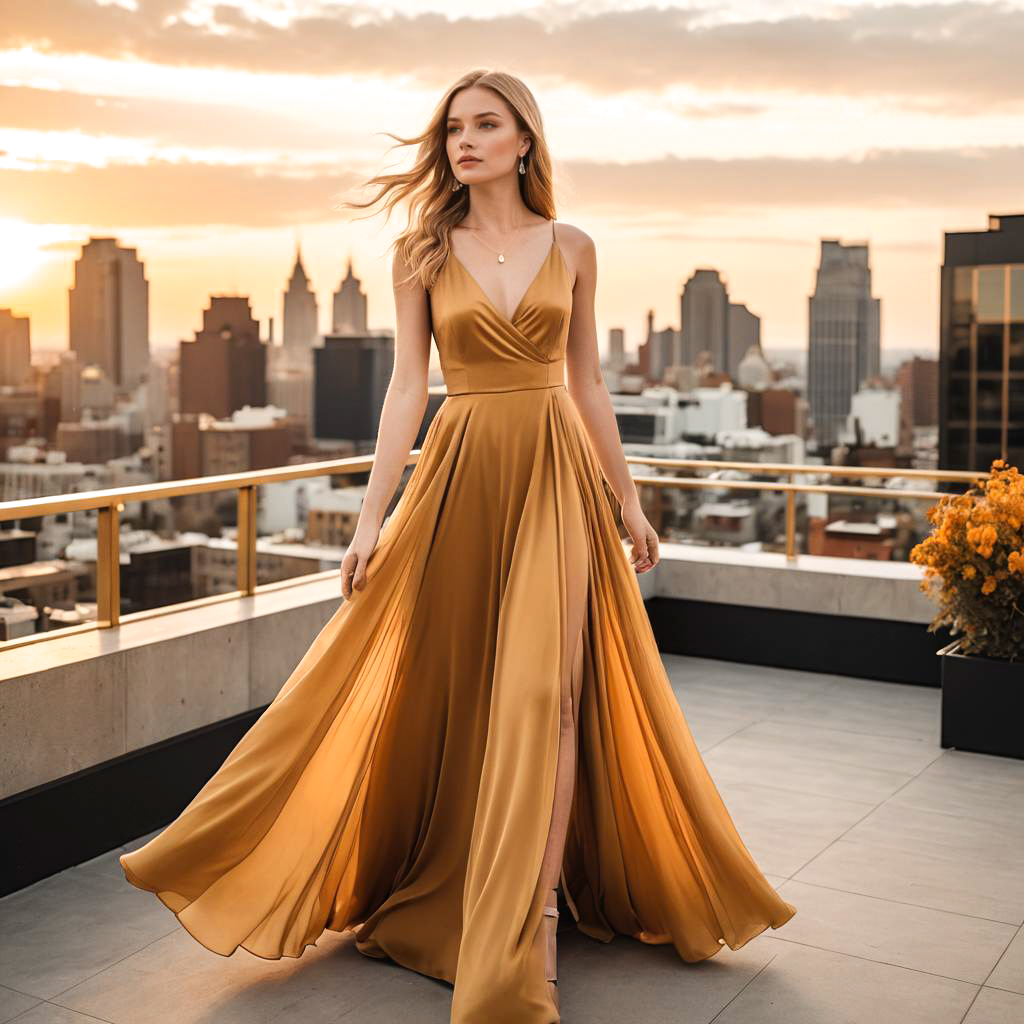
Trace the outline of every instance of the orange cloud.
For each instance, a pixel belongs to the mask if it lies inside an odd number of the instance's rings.
[[[943,113],[1024,108],[1019,72],[1024,10],[1006,3],[952,2],[838,8],[821,17],[803,13],[774,20],[708,23],[708,11],[650,7],[621,11],[576,11],[551,24],[534,14],[450,19],[439,13],[390,13],[385,19],[368,17],[368,8],[317,8],[314,14],[298,13],[285,27],[272,24],[238,6],[216,5],[205,23],[193,24],[177,17],[188,5],[182,0],[138,0],[138,10],[86,0],[5,0],[0,49],[29,47],[48,54],[84,54],[113,59],[134,59],[163,65],[325,75],[408,76],[433,88],[466,70],[467,54],[486,53],[526,76],[555,77],[602,94],[683,84],[706,90],[777,91],[833,95],[878,96]]]
[[[101,136],[117,136],[143,139],[155,145],[252,148],[255,140],[272,138],[275,148],[293,150],[323,150],[326,132],[321,124],[299,121],[294,114],[282,115],[225,104],[87,94],[76,91],[0,85],[0,127],[32,131],[72,131]],[[332,142],[338,134],[332,130]]]
[[[882,210],[971,208],[993,210],[1019,207],[1024,176],[1024,146],[960,150],[878,150],[861,159],[841,158],[758,157],[721,160],[673,157],[629,163],[567,161],[562,165],[571,180],[576,203],[614,208],[628,205],[637,215],[647,211],[671,217],[730,214],[748,209],[840,207]],[[365,180],[363,172],[324,164],[306,165],[282,172],[280,163],[263,166],[151,160],[145,163],[77,166],[72,171],[39,165],[30,170],[0,170],[0,216],[29,222],[79,225],[116,224],[123,228],[223,224],[263,227],[328,221],[342,216],[336,209],[339,197]]]

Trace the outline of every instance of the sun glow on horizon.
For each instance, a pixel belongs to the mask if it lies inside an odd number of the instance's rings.
[[[47,261],[47,255],[43,247],[57,237],[51,225],[35,225],[11,219],[0,219],[0,239],[3,243],[0,247],[0,305],[8,306],[13,304],[12,290],[25,284]],[[62,237],[67,232],[58,232]]]

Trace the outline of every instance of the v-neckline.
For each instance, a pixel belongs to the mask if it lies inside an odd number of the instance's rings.
[[[548,264],[557,244],[553,231],[551,244],[543,260],[514,309],[512,315],[508,317],[498,309],[480,283],[450,247],[449,252],[450,256],[474,286],[489,308],[505,324],[514,327],[520,315],[523,306],[540,276]]]

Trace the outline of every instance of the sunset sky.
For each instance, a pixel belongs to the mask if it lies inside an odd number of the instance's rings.
[[[386,246],[405,219],[349,221],[333,208],[338,196],[372,174],[412,160],[382,132],[417,133],[445,87],[466,69],[491,65],[523,76],[540,103],[555,164],[558,217],[586,229],[599,247],[598,329],[602,349],[610,326],[624,326],[629,349],[641,342],[648,307],[658,327],[678,325],[678,294],[697,266],[715,266],[727,280],[731,296],[761,316],[765,348],[805,346],[807,305],[821,237],[870,242],[875,294],[882,298],[882,347],[937,349],[938,280],[943,230],[984,229],[989,213],[1024,212],[1024,2],[832,3],[753,0],[664,4],[591,2],[489,3],[485,18],[478,3],[399,0],[384,7],[305,0],[211,3],[182,0],[0,0],[0,306],[30,317],[34,344],[59,348],[67,345],[67,294],[74,258],[89,235],[112,235],[140,252],[150,284],[151,343],[162,347],[193,336],[211,291],[247,294],[260,321],[273,315],[280,338],[281,300],[298,239],[321,306],[321,328],[350,253],[367,292],[371,327],[395,326]]]

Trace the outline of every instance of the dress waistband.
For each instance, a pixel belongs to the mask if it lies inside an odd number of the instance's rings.
[[[466,367],[448,367],[445,373],[446,393],[451,397],[466,394],[505,393],[519,391],[565,388],[565,359],[560,359],[550,363],[538,363],[530,361],[514,361]]]
[[[557,384],[537,385],[529,385],[501,388],[488,388],[447,391],[447,397],[458,397],[464,395],[495,394],[501,394],[513,392],[533,390],[542,390],[560,388],[566,388],[564,383]]]

